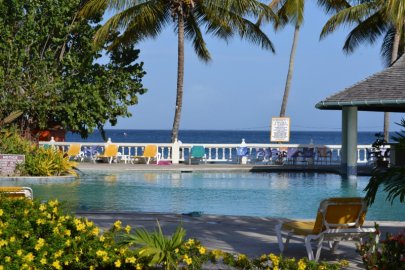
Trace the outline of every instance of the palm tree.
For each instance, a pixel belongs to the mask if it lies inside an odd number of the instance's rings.
[[[122,34],[115,38],[108,49],[111,49],[121,44],[132,44],[149,37],[155,38],[165,26],[172,23],[177,34],[178,40],[177,97],[171,139],[173,143],[177,139],[182,108],[184,69],[184,38],[191,40],[195,52],[202,61],[208,62],[211,57],[204,40],[201,28],[204,26],[207,33],[227,41],[236,34],[249,41],[273,52],[274,48],[272,43],[256,24],[251,22],[248,18],[254,18],[263,13],[266,20],[272,20],[274,16],[272,10],[262,3],[256,0],[135,0],[131,1],[119,0],[88,0],[82,11],[82,15],[87,16],[100,11],[110,10],[117,12],[96,32],[95,43],[99,44],[109,38],[109,33],[114,30],[120,30]]]
[[[405,2],[402,0],[374,0],[348,1],[342,0],[338,1],[332,0],[318,0],[318,4],[325,8],[327,13],[336,13],[328,21],[323,28],[321,34],[321,39],[334,31],[341,25],[350,25],[354,24],[355,26],[350,32],[345,42],[343,49],[345,52],[350,53],[354,51],[360,43],[365,42],[372,44],[381,36],[384,35],[381,52],[387,66],[392,64],[404,53],[405,45],[404,35],[405,9]],[[384,112],[384,140],[389,141],[389,112]],[[351,5],[352,1],[355,5]]]
[[[286,112],[287,105],[290,92],[293,74],[294,69],[295,57],[298,41],[300,29],[304,19],[303,14],[304,12],[305,0],[273,0],[268,6],[277,12],[277,19],[274,25],[276,30],[284,27],[290,23],[294,24],[294,33],[292,45],[290,55],[289,64],[286,81],[284,92],[283,99],[280,111],[280,117],[284,117]],[[262,21],[260,17],[257,24],[260,25]]]

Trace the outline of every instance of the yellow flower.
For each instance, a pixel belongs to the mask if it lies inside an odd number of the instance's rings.
[[[25,238],[29,238],[30,234],[27,232],[25,232],[24,235]]]
[[[122,222],[120,220],[116,220],[118,221],[114,222],[114,228],[118,230],[122,229],[121,228]]]
[[[199,249],[199,253],[201,254],[205,254],[206,250],[205,248],[201,246]]]
[[[131,230],[131,226],[129,225],[128,224],[125,228],[126,233],[128,233],[129,234]]]
[[[179,249],[177,247],[175,250],[175,253],[178,253],[179,251]]]
[[[195,244],[195,240],[193,239],[189,239],[186,244],[191,245]]]
[[[46,258],[42,258],[40,261],[41,264],[44,265],[47,263],[47,259]]]
[[[58,269],[62,269],[62,268],[59,261],[57,260],[53,262],[52,265],[55,269],[60,270]]]
[[[55,251],[54,258],[58,258],[62,256],[63,252],[63,250],[58,250],[56,253]]]
[[[44,246],[45,242],[46,241],[42,238],[39,238],[37,241],[37,242],[34,248],[38,251],[39,250]]]
[[[66,246],[69,247],[71,246],[71,242],[70,239],[67,239],[65,243]]]
[[[0,266],[0,270],[4,270],[4,268],[1,264]]]
[[[24,216],[27,216],[29,214],[29,210],[27,209],[25,209],[24,212]]]
[[[4,212],[3,209],[0,209],[0,216],[2,216]]]
[[[97,227],[95,227],[94,229],[93,227],[92,234],[96,236],[99,235],[100,229]]]
[[[31,252],[29,253],[28,254],[24,256],[24,261],[30,262],[34,260],[34,256]]]
[[[59,208],[55,207],[52,209],[52,213],[57,214],[58,213],[58,209]]]
[[[78,256],[76,256],[75,259],[76,262],[79,262],[80,260]]]
[[[137,264],[136,266],[136,270],[142,270],[142,265],[141,264]]]
[[[52,207],[54,207],[58,205],[58,200],[52,200],[54,201],[49,201],[48,204]]]
[[[302,258],[300,261],[299,259],[298,266],[298,270],[305,270],[306,266],[306,264],[304,260]]]
[[[14,241],[16,240],[14,236],[11,236],[9,240],[10,243],[16,242]]]
[[[327,268],[325,266],[321,265],[319,265],[318,268],[318,270],[324,270]]]
[[[69,230],[67,230],[64,232],[66,236],[71,236],[71,231]]]
[[[10,262],[11,261],[11,257],[7,256],[5,258],[5,262]]]
[[[91,227],[95,224],[91,221],[88,221],[86,218],[85,222],[87,227]]]
[[[2,239],[1,241],[0,239],[0,247],[8,245],[8,242]]]
[[[61,232],[59,232],[59,228],[58,227],[54,227],[53,229],[53,233],[56,235],[57,235]]]
[[[20,256],[21,256],[23,252],[20,248],[18,251],[17,249],[17,255]]]
[[[102,257],[108,254],[107,253],[106,251],[98,250],[97,252],[96,250],[96,254],[98,257]]]
[[[121,264],[121,262],[122,261],[118,260],[114,262],[115,267],[120,268]]]
[[[39,209],[41,211],[45,211],[46,209],[46,208],[45,204],[40,204]]]
[[[37,219],[36,221],[37,225],[45,224],[45,221],[42,219]]]
[[[192,259],[186,254],[185,256],[184,254],[183,262],[184,262],[188,265],[192,264]]]
[[[66,260],[64,263],[64,265],[67,265],[65,266],[69,265],[69,261]]]
[[[103,242],[104,242],[105,238],[104,236],[100,236],[100,241]]]
[[[132,257],[127,258],[125,259],[125,263],[130,263],[134,264],[136,262],[136,258],[132,256]]]

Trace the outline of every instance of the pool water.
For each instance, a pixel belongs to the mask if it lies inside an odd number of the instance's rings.
[[[36,182],[32,181],[3,181],[1,185],[27,185],[32,187],[36,198],[47,200],[56,198],[74,210],[97,211],[129,211],[186,213],[197,211],[206,214],[233,215],[294,218],[314,219],[320,200],[329,197],[347,197],[364,196],[363,190],[368,183],[369,177],[359,177],[355,180],[347,180],[339,175],[315,173],[259,173],[207,172],[178,173],[173,172],[86,172],[77,180],[61,182],[57,180]],[[405,221],[405,205],[396,201],[393,205],[385,201],[385,194],[379,193],[376,202],[368,211],[368,220],[390,220]]]

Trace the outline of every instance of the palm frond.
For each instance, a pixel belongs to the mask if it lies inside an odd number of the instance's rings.
[[[116,46],[117,44],[122,43],[126,44],[135,43],[147,37],[156,37],[170,20],[170,13],[167,5],[164,4],[164,1],[160,1],[156,3],[150,1],[128,8],[113,16],[96,32],[95,39],[95,43],[99,44],[105,41],[112,30],[118,30],[122,33],[113,43],[110,47],[110,49]]]
[[[393,48],[393,44],[395,36],[396,30],[392,25],[386,32],[384,36],[380,51],[380,54],[383,60],[385,66],[387,67],[391,65],[392,52]]]
[[[384,34],[388,26],[380,11],[378,11],[369,17],[359,24],[351,31],[346,39],[343,49],[346,53],[351,53],[356,49],[359,44],[367,42],[367,43],[372,44],[377,41],[379,37]]]
[[[275,24],[275,28],[278,29],[283,27],[287,24],[292,23],[292,24],[300,26],[303,22],[304,18],[304,13],[305,1],[303,0],[285,0],[284,2],[280,2],[280,6],[278,8],[277,12],[278,20]]]
[[[318,0],[317,2],[320,7],[324,9],[327,14],[333,14],[338,12],[344,9],[351,7],[350,3],[348,1],[344,0]]]
[[[248,19],[251,16],[258,16],[264,7],[267,13],[269,9],[266,5],[251,5],[259,10],[248,11],[243,9],[250,5],[243,6],[239,6],[232,2],[240,2],[240,0],[226,0],[232,3],[224,6],[218,4],[214,9],[209,9],[206,7],[200,9],[205,15],[200,15],[200,19],[207,25],[207,33],[212,33],[217,36],[226,40],[227,40],[235,34],[233,33],[238,33],[240,37],[271,51],[274,52],[274,47],[272,43],[265,33],[263,33],[259,26],[241,15],[245,15]],[[257,2],[248,0],[247,2]],[[224,8],[228,7],[228,9]]]
[[[354,24],[357,24],[368,17],[375,12],[375,4],[367,2],[355,6],[344,9],[339,12],[331,17],[326,23],[323,28],[320,35],[320,39],[322,39],[328,35],[336,30],[339,26],[343,25],[350,26]]]
[[[398,196],[401,203],[405,202],[405,167],[393,167],[384,172],[378,171],[374,171],[372,176],[368,184],[364,190],[366,193],[365,199],[369,206],[373,204],[377,195],[378,190],[382,187],[387,194],[386,200],[393,203]]]
[[[80,11],[79,14],[79,16],[84,17],[89,17],[100,12],[100,11],[104,12],[107,9],[109,0],[88,0]]]
[[[192,42],[194,50],[199,58],[205,62],[211,61],[211,57],[209,52],[200,29],[198,21],[197,21],[195,16],[189,16],[186,18],[185,25],[185,37],[190,40],[192,40]]]

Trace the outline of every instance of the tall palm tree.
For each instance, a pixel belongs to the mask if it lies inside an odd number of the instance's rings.
[[[95,12],[110,10],[116,13],[96,32],[95,42],[98,43],[109,38],[110,30],[120,30],[122,34],[115,38],[108,49],[112,48],[121,44],[132,44],[149,37],[155,38],[164,27],[171,23],[177,33],[178,43],[177,91],[175,112],[171,138],[173,143],[177,138],[179,129],[182,106],[184,70],[184,38],[191,40],[196,53],[202,61],[208,62],[211,57],[204,40],[201,28],[205,26],[205,32],[227,41],[236,34],[249,41],[273,52],[274,48],[269,38],[260,30],[259,26],[252,22],[247,18],[256,18],[260,14],[264,14],[266,20],[271,20],[275,17],[271,9],[264,4],[256,0],[131,0],[88,0],[82,11],[83,16],[89,15]]]
[[[404,34],[405,12],[405,1],[401,0],[354,0],[350,1],[340,0],[318,0],[318,4],[326,9],[326,13],[336,13],[328,21],[323,28],[321,34],[321,38],[323,38],[337,29],[340,25],[356,25],[350,32],[345,42],[343,49],[345,52],[350,53],[354,51],[360,43],[367,42],[372,44],[380,37],[384,35],[381,52],[387,66],[396,61],[404,52],[405,46]],[[384,139],[389,142],[389,112],[384,112]]]
[[[295,58],[299,35],[300,29],[304,19],[304,12],[305,0],[273,0],[269,5],[277,14],[277,19],[274,25],[276,30],[284,27],[290,23],[294,25],[294,32],[292,45],[290,55],[289,64],[285,86],[282,103],[280,111],[280,117],[284,117],[286,113],[286,110],[291,87],[292,80],[294,69]],[[261,25],[261,17],[258,22],[258,25]]]

